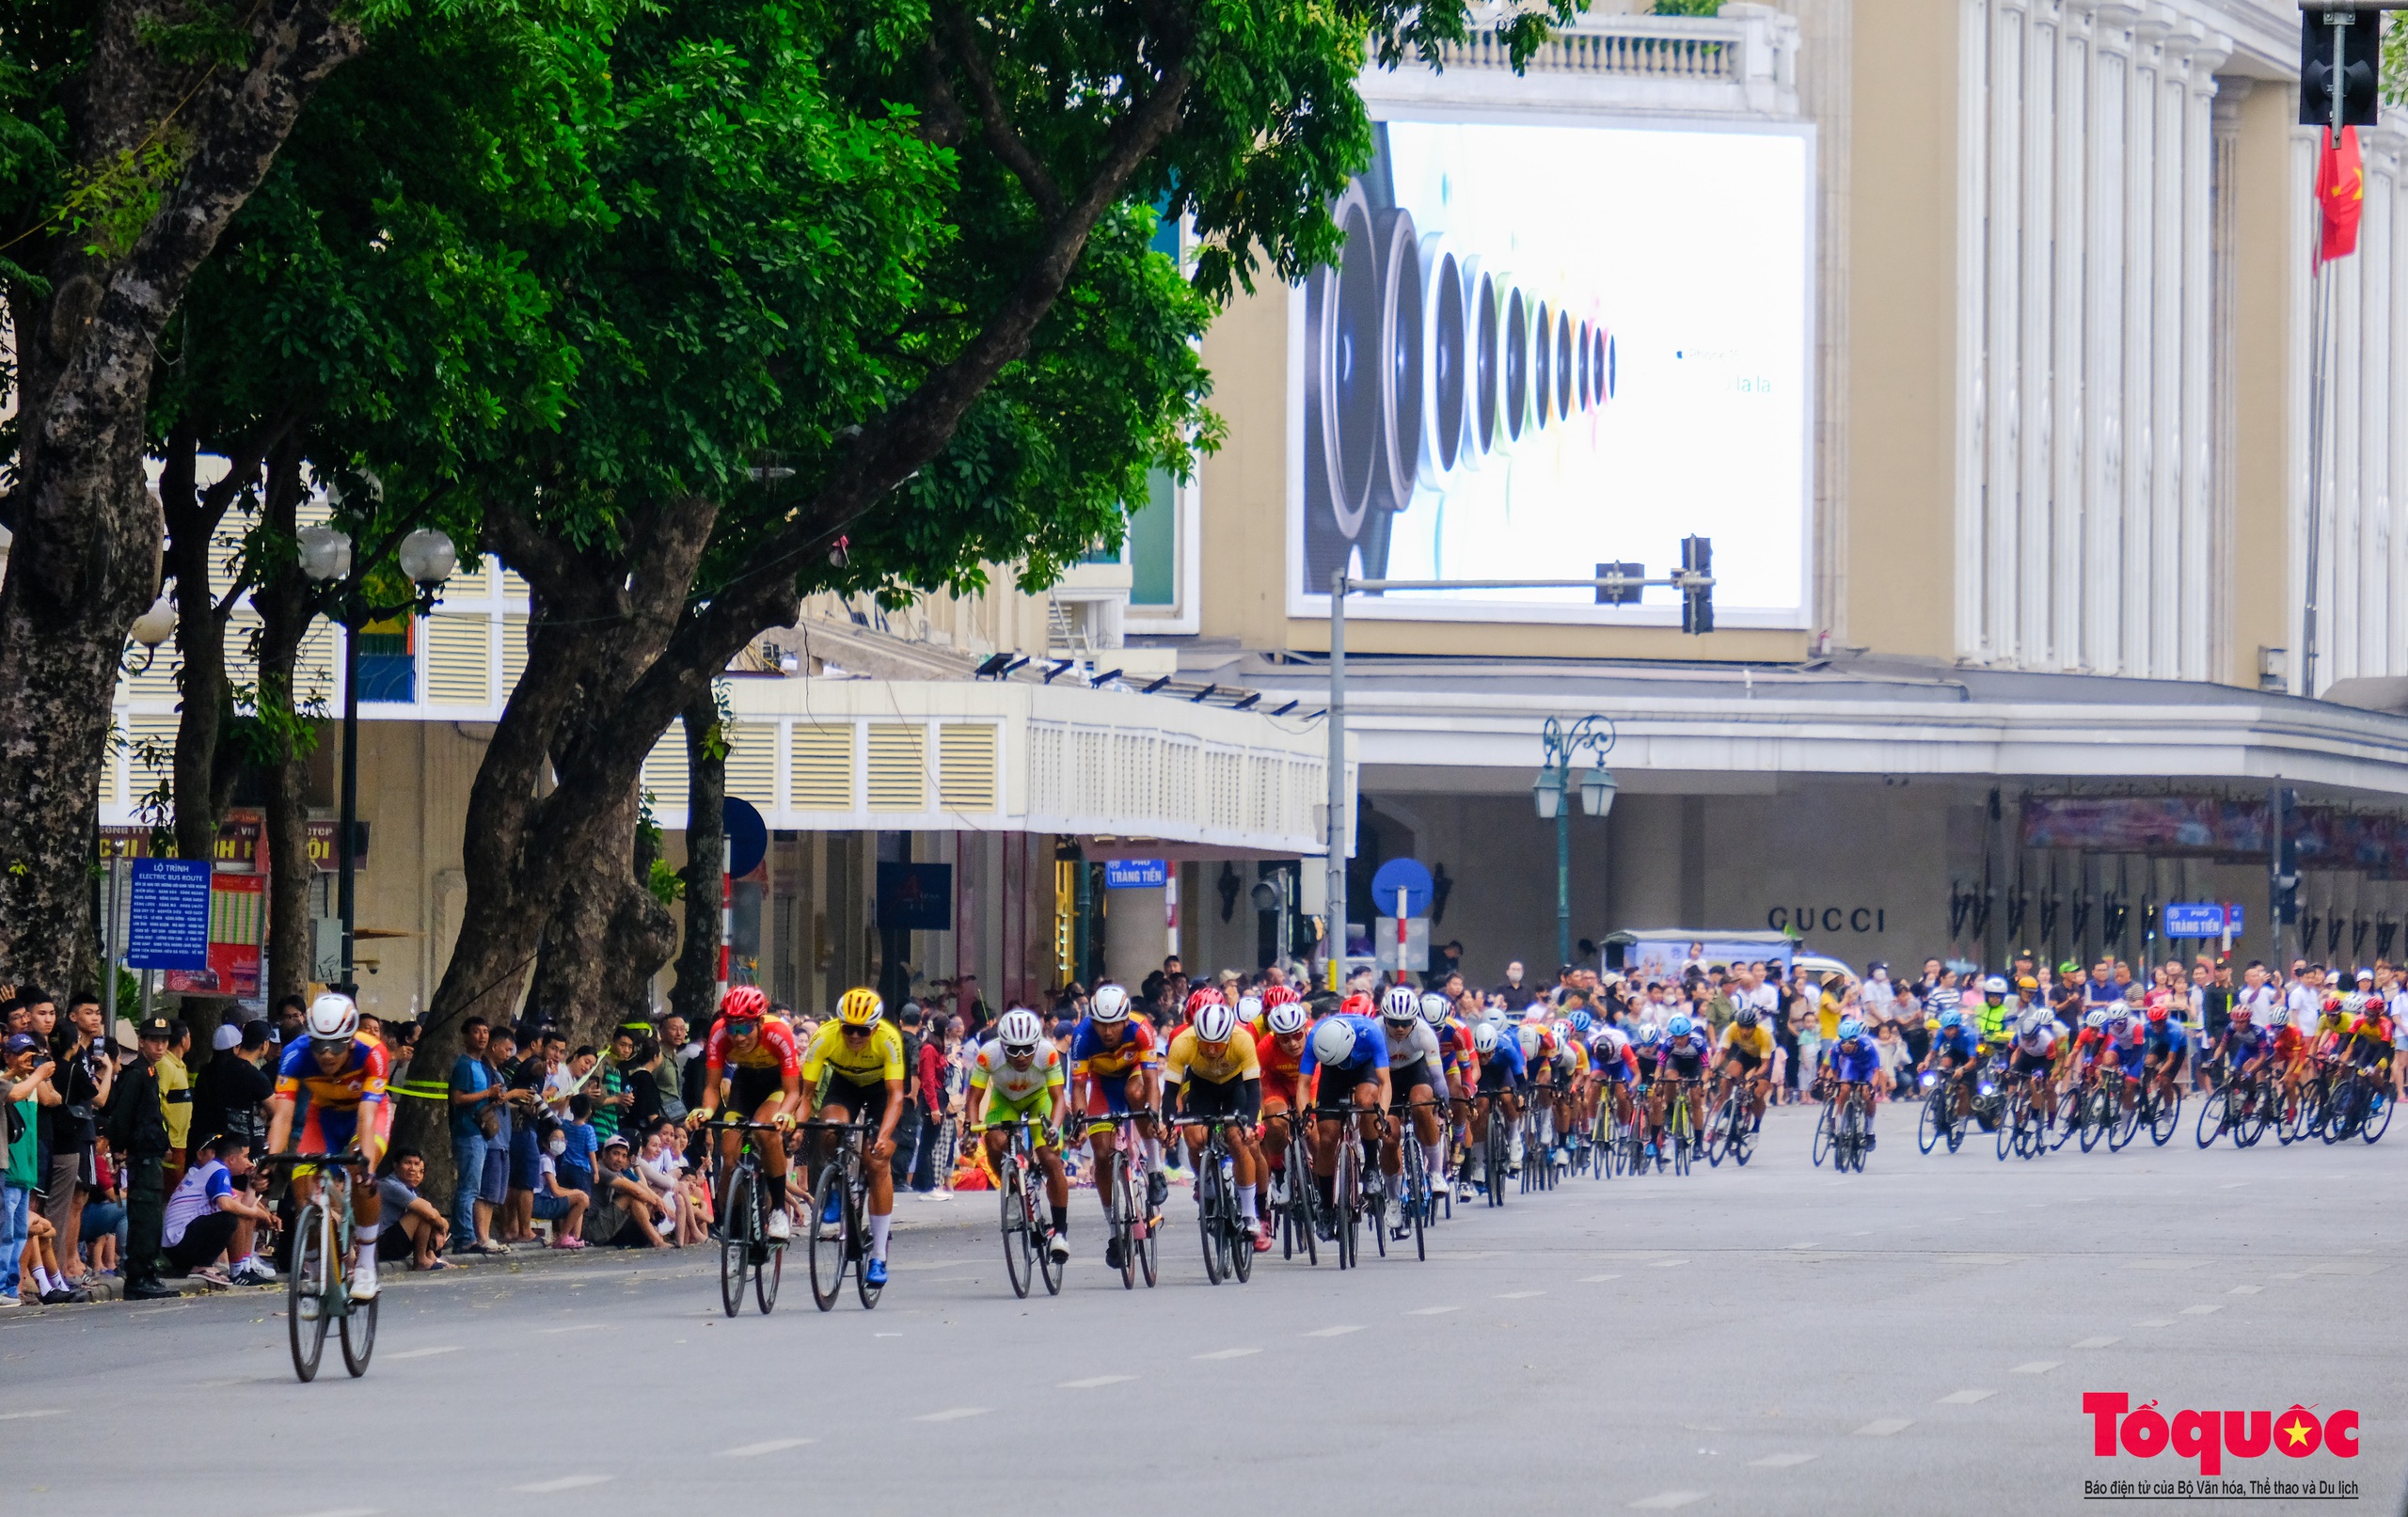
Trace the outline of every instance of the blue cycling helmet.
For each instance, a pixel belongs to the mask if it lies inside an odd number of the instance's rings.
[[[1962,1025],[1962,1014],[1958,1009],[1951,1008],[1942,1012],[1939,1019],[1939,1026],[1943,1029],[1954,1029]]]
[[[1694,1031],[1694,1023],[1687,1015],[1676,1015],[1670,1019],[1667,1028],[1668,1035],[1675,1039],[1690,1036]]]
[[[1854,1017],[1841,1019],[1837,1028],[1837,1038],[1843,1042],[1853,1042],[1861,1036],[1863,1030],[1861,1020]]]
[[[1652,1049],[1661,1042],[1663,1035],[1662,1029],[1651,1023],[1641,1023],[1637,1040],[1640,1047]]]
[[[1569,1019],[1572,1025],[1576,1032],[1584,1035],[1591,1032],[1593,1026],[1593,1019],[1591,1014],[1585,1010],[1576,1010]]]

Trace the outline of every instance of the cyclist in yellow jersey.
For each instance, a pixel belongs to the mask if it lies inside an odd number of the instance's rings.
[[[1238,1013],[1212,991],[1210,1000],[1195,1007],[1192,1023],[1172,1036],[1162,1077],[1176,1114],[1191,1118],[1218,1117],[1241,1119],[1226,1130],[1234,1167],[1240,1216],[1258,1252],[1268,1247],[1268,1240],[1257,1218],[1257,1189],[1262,1163],[1252,1127],[1260,1106],[1260,1067],[1253,1037],[1238,1021]],[[1208,1132],[1201,1124],[1185,1127],[1185,1138],[1192,1167],[1200,1176]]]
[[[1032,1138],[1038,1162],[1044,1175],[1052,1215],[1047,1240],[1048,1254],[1056,1264],[1068,1260],[1069,1185],[1058,1135],[1064,1119],[1066,1054],[1046,1037],[1042,1022],[1034,1011],[1015,1006],[998,1019],[994,1039],[981,1048],[970,1068],[966,1117],[971,1133],[983,1131],[987,1158],[1000,1175],[1008,1137],[1005,1125],[1024,1120],[1033,1122]]]
[[[1749,1089],[1751,1113],[1755,1125],[1760,1128],[1766,1103],[1774,1042],[1770,1029],[1763,1024],[1759,1009],[1751,1003],[1739,1007],[1724,1035],[1719,1084],[1714,1103],[1717,1108],[1735,1082],[1745,1081]]]
[[[883,1019],[882,1001],[868,988],[854,988],[843,996],[836,1019],[822,1027],[804,1051],[801,1081],[805,1095],[804,1122],[820,1117],[838,1123],[874,1119],[879,1126],[865,1154],[872,1257],[863,1264],[863,1279],[875,1288],[887,1283],[886,1256],[895,1197],[891,1160],[895,1151],[894,1131],[903,1106],[904,1051],[899,1033]],[[823,1134],[815,1150],[815,1166],[826,1162],[833,1149],[832,1136]],[[840,1222],[842,1198],[832,1191],[826,1223]]]

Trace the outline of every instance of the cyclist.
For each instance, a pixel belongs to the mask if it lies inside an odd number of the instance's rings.
[[[1531,1089],[1531,1098],[1541,1110],[1551,1117],[1558,1099],[1556,1058],[1557,1040],[1552,1027],[1545,1020],[1539,1007],[1535,1005],[1514,1030],[1522,1052]],[[1517,1172],[1524,1156],[1522,1132],[1517,1127],[1511,1157]]]
[[[2169,1101],[2178,1100],[2177,1081],[2186,1059],[2189,1036],[2185,1023],[2172,1015],[2170,1003],[2161,1002],[2148,1006],[2142,1036],[2142,1067],[2146,1075],[2155,1081],[2162,1099]]]
[[[1699,1141],[1696,1103],[1706,1067],[1711,1034],[1695,1019],[1686,1014],[1674,1014],[1666,1024],[1657,1077],[1652,1086],[1651,1131],[1656,1142],[1662,1142],[1672,1093],[1678,1087],[1690,1091],[1691,1118],[1688,1142]]]
[[[1557,1163],[1569,1166],[1570,1138],[1576,1123],[1581,1119],[1581,1100],[1585,1091],[1587,1060],[1584,1043],[1580,1040],[1577,1019],[1586,1019],[1586,1012],[1579,1012],[1560,1019],[1548,1029],[1553,1034],[1554,1101],[1553,1139]]]
[[[1877,1147],[1874,1126],[1880,1096],[1879,1082],[1880,1064],[1876,1040],[1864,1035],[1861,1020],[1849,1015],[1839,1021],[1836,1041],[1824,1051],[1823,1061],[1834,1082],[1831,1099],[1835,1104],[1845,1098],[1851,1086],[1862,1089],[1865,1129],[1864,1141],[1867,1150]]]
[[[1410,1108],[1409,1119],[1423,1151],[1426,1175],[1434,1195],[1445,1185],[1445,1128],[1440,1115],[1450,1092],[1437,1034],[1422,1019],[1422,997],[1402,984],[1386,990],[1382,1002],[1382,1023],[1392,1088]],[[1401,1207],[1405,1202],[1400,1130],[1393,1125],[1382,1149],[1382,1163],[1388,1179],[1391,1196]],[[1409,1221],[1399,1220],[1394,1234],[1401,1239],[1410,1232]]]
[[[1961,1121],[1970,1114],[1973,1076],[1979,1066],[1979,1051],[1976,1039],[1961,1010],[1952,1007],[1941,1013],[1937,1031],[1918,1073],[1937,1067],[1946,1078],[1945,1098],[1952,1100],[1956,1118]]]
[[[1774,1042],[1770,1030],[1763,1024],[1759,1010],[1752,1003],[1740,1004],[1723,1036],[1719,1082],[1714,1101],[1717,1109],[1735,1083],[1744,1080],[1749,1089],[1752,1129],[1760,1130],[1765,1110]]]
[[[1519,1123],[1522,1095],[1529,1081],[1519,1039],[1503,1034],[1496,1022],[1482,1019],[1472,1028],[1472,1045],[1477,1076],[1467,1143],[1471,1153],[1484,1156],[1487,1127],[1492,1112],[1501,1107],[1506,1121]],[[1492,1190],[1502,1184],[1502,1177],[1482,1169],[1481,1184]],[[1459,1183],[1458,1199],[1469,1199],[1468,1192]]]
[[[2231,1010],[2228,1023],[2210,1051],[2210,1060],[2223,1059],[2230,1072],[2230,1084],[2242,1085],[2267,1064],[2273,1045],[2266,1028],[2256,1025],[2257,1009],[2250,1003],[2237,1000]],[[2267,1015],[2270,1024],[2274,1005],[2268,1005]]]
[[[1087,1130],[1100,1201],[1109,1212],[1117,1134],[1112,1119],[1135,1114],[1148,1173],[1148,1211],[1156,1215],[1167,1195],[1167,1179],[1163,1171],[1158,1130],[1154,1122],[1160,1048],[1150,1024],[1130,1017],[1127,991],[1117,983],[1105,982],[1095,988],[1086,1016],[1074,1028],[1070,1050],[1074,1109],[1089,1119]],[[1117,1270],[1120,1261],[1107,1260]]]
[[[349,997],[331,990],[315,998],[305,1016],[306,1037],[296,1039],[282,1056],[270,1102],[269,1152],[336,1156],[355,1148],[372,1175],[382,1154],[389,1111],[387,1090],[389,1065],[382,1043],[359,1032],[359,1012]],[[380,1194],[373,1182],[352,1186],[356,1259],[350,1268],[348,1292],[353,1301],[370,1301],[377,1295],[376,1241],[382,1227]],[[306,1206],[316,1193],[316,1166],[296,1166],[291,1177],[295,1207]],[[297,1108],[303,1115],[297,1141],[293,1129]]]
[[[1251,1035],[1258,1035],[1262,1019],[1266,1011],[1266,1003],[1258,991],[1249,989],[1240,995],[1236,1009],[1240,1024]]]
[[[1356,994],[1342,1001],[1339,1011],[1315,1023],[1300,1062],[1299,1078],[1312,1082],[1316,1121],[1312,1142],[1315,1182],[1323,1208],[1322,1218],[1324,1238],[1336,1238],[1334,1181],[1343,1120],[1352,1109],[1369,1152],[1376,1155],[1384,1133],[1385,1113],[1393,1100],[1386,1037],[1371,1013],[1370,997]]]
[[[1264,1156],[1268,1174],[1286,1177],[1286,1161],[1291,1141],[1291,1114],[1307,1105],[1302,1093],[1301,1067],[1310,1017],[1293,988],[1279,985],[1266,992],[1263,1024],[1255,1045],[1260,1082]]]
[[[2064,1040],[2062,1026],[2045,1007],[2026,1006],[2016,1025],[2011,1078],[2029,1081],[2032,1085],[2032,1105],[2042,1112],[2044,1124],[2054,1120],[2057,1095],[2051,1076],[2058,1048]]]
[[[789,1129],[803,1105],[800,1092],[802,1055],[790,1024],[770,1013],[765,992],[753,986],[734,986],[721,998],[719,1014],[706,1038],[705,1087],[700,1104],[688,1114],[687,1127],[696,1129],[712,1119],[720,1107],[724,1084],[727,1107],[739,1117]],[[788,1207],[788,1155],[783,1139],[757,1145],[768,1205],[766,1230],[770,1239],[784,1240],[792,1235]],[[732,1129],[719,1134],[720,1181],[716,1216],[726,1217],[727,1190],[744,1134]]]
[[[1649,1157],[1656,1156],[1656,1129],[1653,1121],[1657,1083],[1663,1069],[1663,1030],[1657,1023],[1642,1021],[1638,1024],[1633,1040],[1632,1053],[1635,1075],[1633,1096],[1638,1111],[1648,1118],[1646,1150]]]
[[[1046,1182],[1051,1219],[1046,1243],[1051,1259],[1057,1264],[1068,1260],[1069,1185],[1059,1138],[1065,1113],[1065,1056],[1045,1033],[1044,1025],[1034,1011],[1015,1006],[997,1020],[994,1039],[982,1044],[970,1067],[966,1119],[969,1132],[983,1132],[988,1161],[1000,1172],[1009,1136],[1005,1127],[1022,1120],[1032,1122],[1032,1145]]]
[[[1443,994],[1429,991],[1421,997],[1421,1016],[1438,1039],[1449,1093],[1449,1130],[1459,1152],[1469,1117],[1472,1091],[1478,1083],[1470,1026],[1459,1010],[1476,1005],[1476,998],[1467,991],[1452,1002]],[[1461,1178],[1465,1165],[1457,1159],[1459,1198],[1468,1199],[1468,1184]]]
[[[1615,1122],[1627,1126],[1636,1120],[1633,1095],[1637,1081],[1637,1062],[1631,1038],[1619,1025],[1610,1021],[1598,1027],[1589,1037],[1592,1075],[1607,1094]]]
[[[2380,997],[2369,995],[2352,1033],[2350,1062],[2369,1078],[2373,1110],[2378,1110],[2389,1084],[2388,1073],[2393,1052],[2394,1026],[2385,1003]]]
[[[1237,1119],[1225,1130],[1233,1161],[1239,1210],[1244,1228],[1257,1252],[1269,1248],[1269,1238],[1257,1218],[1257,1195],[1262,1162],[1252,1127],[1260,1109],[1262,1082],[1255,1040],[1216,988],[1206,987],[1189,997],[1190,1022],[1172,1036],[1162,1075],[1174,1117]],[[1202,1176],[1208,1130],[1192,1119],[1183,1130],[1192,1171]],[[1196,1189],[1200,1205],[1202,1185]]]
[[[806,1088],[804,1121],[821,1117],[832,1123],[876,1120],[876,1136],[864,1152],[872,1257],[863,1265],[863,1279],[874,1288],[886,1284],[888,1242],[892,1221],[894,1130],[903,1107],[904,1052],[900,1034],[883,1019],[883,1003],[873,989],[858,986],[842,996],[836,1018],[820,1029],[804,1051],[800,1079]],[[825,1223],[841,1221],[841,1197],[832,1189]],[[833,1155],[834,1134],[823,1134],[816,1156],[823,1163]]]

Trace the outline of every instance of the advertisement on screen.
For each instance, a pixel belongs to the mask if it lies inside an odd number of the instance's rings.
[[[1719,625],[1802,628],[1809,621],[1812,136],[1804,132],[1389,120],[1376,127],[1374,161],[1332,207],[1345,240],[1339,261],[1307,278],[1301,306],[1302,373],[1291,387],[1301,477],[1291,480],[1291,611],[1325,615],[1331,576],[1424,580],[1587,577],[1617,563],[1660,578],[1678,566],[1683,537],[1711,538]],[[1677,593],[1653,589],[1637,604],[1600,605],[1593,588],[1422,590],[1351,598],[1349,615],[1677,624]]]

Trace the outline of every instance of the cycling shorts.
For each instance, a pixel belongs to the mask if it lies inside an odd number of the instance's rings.
[[[1702,1078],[1704,1067],[1703,1052],[1689,1055],[1669,1054],[1665,1061],[1665,1078],[1687,1081],[1696,1081]]]
[[[1506,1093],[1513,1087],[1513,1073],[1509,1064],[1482,1065],[1477,1086],[1477,1094],[1483,1096],[1494,1096]]]
[[[358,1129],[358,1110],[333,1110],[312,1105],[308,1108],[294,1144],[294,1152],[334,1155],[349,1150]],[[319,1166],[295,1166],[294,1175],[317,1174]]]
[[[2051,1055],[2036,1055],[2019,1050],[2014,1054],[2010,1073],[2017,1078],[2028,1078],[2035,1075],[2044,1075],[2052,1071],[2054,1061]]]
[[[888,1104],[888,1088],[883,1079],[866,1083],[853,1082],[831,1067],[824,1074],[818,1087],[818,1099],[821,1106],[834,1105],[846,1108],[853,1121],[873,1124],[881,1122]]]
[[[1093,1075],[1088,1079],[1085,1115],[1090,1118],[1118,1117],[1132,1114],[1128,1092],[1130,1082],[1136,1076],[1134,1071],[1127,1074]]]
[[[1764,1065],[1764,1058],[1754,1050],[1734,1046],[1725,1051],[1726,1056],[1738,1062],[1745,1073],[1751,1075]]]
[[[1249,1118],[1256,1114],[1245,1098],[1245,1080],[1238,1079],[1218,1082],[1191,1078],[1185,1082],[1184,1116],[1188,1118],[1210,1118],[1214,1117]]]
[[[1628,1083],[1634,1077],[1630,1067],[1617,1056],[1607,1061],[1594,1071],[1600,1079],[1618,1083]]]
[[[1402,1099],[1416,1086],[1428,1086],[1434,1092],[1438,1087],[1438,1082],[1434,1077],[1426,1055],[1406,1065],[1393,1068],[1391,1072],[1391,1090],[1397,1099]]]
[[[725,1101],[728,1115],[749,1119],[754,1117],[767,1102],[781,1096],[784,1088],[781,1072],[778,1068],[736,1066],[723,1070],[728,1082]]]

